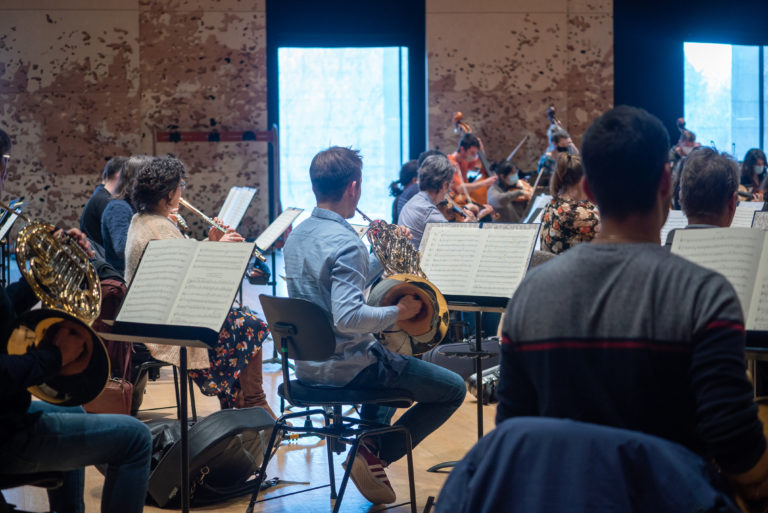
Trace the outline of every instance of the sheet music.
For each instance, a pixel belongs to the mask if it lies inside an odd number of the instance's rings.
[[[768,230],[768,212],[755,211],[751,226],[754,228],[758,228],[764,230]]]
[[[220,330],[225,320],[254,249],[254,243],[228,243],[205,241],[200,242],[195,257],[191,263],[169,317],[169,324],[181,326],[203,326],[216,331]]]
[[[166,324],[170,316],[171,307],[181,286],[183,274],[194,257],[197,241],[189,239],[170,239],[159,241],[152,241],[148,244],[124,301],[116,318],[117,322],[131,322],[155,324]]]
[[[730,227],[744,227],[748,228],[751,227],[753,218],[755,211],[761,209],[764,203],[762,202],[741,202],[736,208],[734,217]]]
[[[9,214],[7,218],[0,227],[0,240],[4,238],[10,230],[13,225],[18,218],[18,215],[15,210]]]
[[[230,189],[217,217],[226,225],[236,229],[242,220],[254,196],[259,188],[236,186]]]
[[[421,266],[427,276],[444,295],[460,295],[486,297],[510,297],[521,281],[528,266],[535,242],[538,237],[539,224],[516,224],[496,223],[483,225],[459,223],[429,223],[426,227],[422,244]]]
[[[304,209],[289,207],[280,214],[265,230],[256,240],[256,246],[262,251],[268,250],[274,243],[288,228]]]
[[[533,200],[534,202],[531,208],[528,217],[524,221],[524,223],[539,223],[544,208],[552,199],[551,195],[544,194],[540,194]]]
[[[736,291],[746,318],[750,308],[755,281],[765,237],[764,232],[747,228],[708,228],[710,229],[680,230],[675,233],[671,251],[702,266],[720,273],[727,278]]]
[[[760,260],[760,267],[755,278],[755,289],[753,293],[752,303],[749,310],[746,321],[746,329],[768,331],[768,265],[765,258]],[[764,241],[762,249],[762,254],[767,256],[768,246],[768,236],[765,236],[765,232],[762,232],[764,236]]]
[[[671,210],[668,215],[667,219],[661,230],[660,237],[660,241],[662,246],[666,244],[667,239],[669,232],[675,229],[680,229],[685,228],[688,224],[687,218],[682,210]]]

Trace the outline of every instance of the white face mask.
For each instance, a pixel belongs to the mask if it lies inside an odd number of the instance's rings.
[[[515,174],[511,174],[507,177],[506,182],[509,186],[513,186],[513,187],[517,185],[517,180],[516,176],[513,175]]]
[[[753,167],[755,173],[757,174],[761,174],[765,168],[765,166],[755,165]]]
[[[681,146],[681,149],[684,155],[689,155],[694,148],[693,146]]]

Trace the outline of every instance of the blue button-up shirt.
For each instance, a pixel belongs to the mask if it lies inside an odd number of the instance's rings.
[[[285,269],[289,296],[309,300],[331,313],[336,341],[335,354],[325,362],[296,361],[296,377],[305,383],[343,386],[349,383],[360,371],[383,358],[398,357],[379,345],[372,334],[390,327],[397,321],[398,311],[397,306],[375,307],[366,304],[363,291],[383,270],[377,259],[369,253],[355,230],[337,213],[316,207],[309,218],[292,231],[284,247]]]

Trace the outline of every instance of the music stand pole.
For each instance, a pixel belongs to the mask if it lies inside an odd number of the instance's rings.
[[[187,393],[188,389],[187,364],[187,350],[186,346],[181,346],[179,355],[180,359],[180,413],[179,418],[181,438],[181,509],[182,513],[188,513],[190,506],[189,465],[188,430],[187,415]]]
[[[272,281],[271,283],[272,287],[272,296],[275,297],[277,296],[277,282],[276,259],[276,250],[273,245],[271,252]],[[261,362],[264,364],[281,363],[281,360],[278,355],[277,350],[277,343],[273,338],[273,350],[272,357]]]

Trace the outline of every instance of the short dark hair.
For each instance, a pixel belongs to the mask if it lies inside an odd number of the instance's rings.
[[[626,106],[620,106],[608,111],[594,121],[584,135],[581,153],[584,170],[588,183],[596,199],[601,216],[623,218],[629,215],[649,213],[655,203],[657,190],[666,164],[669,145],[669,134],[659,119],[642,109]]]
[[[444,153],[436,149],[428,150],[421,152],[417,160],[417,169],[423,164],[424,160],[430,156],[435,155],[445,156]]]
[[[421,191],[439,192],[445,183],[449,182],[453,176],[454,172],[454,168],[452,163],[446,156],[434,155],[425,159],[419,169],[419,187]]]
[[[8,134],[4,130],[0,129],[0,154],[10,154],[11,149],[12,147],[12,143],[10,138]]]
[[[491,165],[491,170],[497,174],[501,178],[509,175],[510,173],[518,171],[515,165],[511,161],[505,160],[500,162],[497,162]]]
[[[691,153],[682,168],[680,182],[680,204],[687,217],[704,217],[721,214],[725,209],[738,188],[738,165],[730,156],[708,147],[701,147]]]
[[[457,148],[457,153],[462,148],[468,150],[472,147],[477,147],[478,149],[480,145],[479,140],[473,133],[465,133],[459,141]]]
[[[186,172],[183,162],[173,157],[158,157],[152,159],[147,165],[139,169],[131,197],[134,206],[138,212],[145,212],[152,209],[164,198],[168,198],[186,176]]]
[[[112,179],[117,173],[121,171],[128,158],[123,156],[117,156],[110,159],[106,164],[103,171],[102,176],[102,180],[106,181]]]
[[[361,182],[362,159],[358,151],[345,147],[334,146],[318,153],[312,160],[309,171],[313,191],[318,201],[338,201],[342,198],[345,188],[353,181]]]
[[[582,161],[580,156],[562,153],[558,157],[556,165],[556,170],[553,174],[550,180],[550,193],[553,197],[557,197],[568,188],[578,183],[582,179],[583,175]]]
[[[562,139],[566,139],[571,137],[568,132],[561,128],[557,128],[552,130],[550,134],[550,143],[555,146],[558,140]]]
[[[114,199],[122,199],[131,200],[131,196],[136,179],[140,170],[151,162],[153,157],[146,155],[135,155],[126,159],[115,188]],[[124,157],[115,157],[119,159]]]

